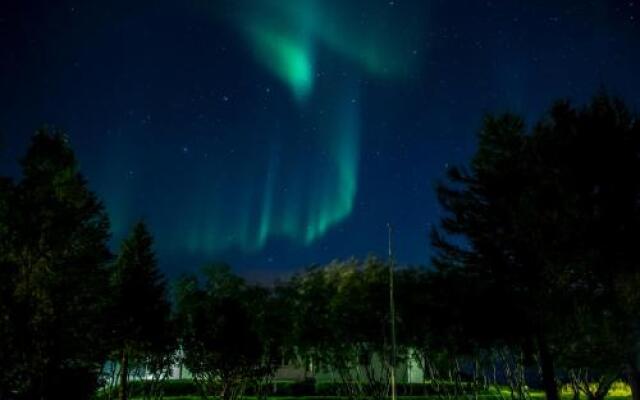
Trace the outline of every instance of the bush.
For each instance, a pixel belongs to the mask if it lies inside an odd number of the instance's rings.
[[[163,387],[165,396],[186,396],[190,395],[199,394],[199,390],[195,382],[189,379],[184,379],[180,380],[165,380]]]
[[[297,397],[304,396],[313,396],[316,394],[315,385],[315,381],[313,378],[309,378],[301,381],[280,381],[276,382],[275,387],[275,391],[271,394],[279,396],[293,396]]]
[[[299,399],[306,397],[313,397],[317,400],[321,397],[332,397],[341,395],[342,385],[336,382],[316,382],[312,377],[301,381],[276,381],[267,389],[267,396],[284,397],[295,397]],[[444,382],[439,385],[441,391],[439,394],[434,385],[429,383],[399,383],[397,386],[397,394],[400,396],[431,396],[454,391],[454,384],[449,382]],[[196,396],[200,395],[200,390],[194,381],[187,379],[180,380],[167,380],[163,383],[164,395],[168,397],[185,396]],[[144,383],[140,381],[131,381],[130,385],[132,397],[139,396],[143,390]],[[246,396],[256,396],[256,388],[252,385],[248,385],[245,392]],[[215,395],[218,393],[209,393]]]
[[[168,397],[183,396],[191,396],[200,394],[199,389],[195,383],[195,382],[189,379],[184,379],[180,380],[167,380],[162,383],[164,395]],[[129,382],[131,397],[138,397],[142,395],[144,391],[145,382],[137,380]],[[106,398],[106,394],[102,391],[100,391],[96,394],[95,399],[100,400]],[[116,386],[113,390],[114,394],[119,392],[119,386]]]
[[[339,393],[341,389],[341,385],[337,383],[333,382],[322,382],[316,384],[315,389],[315,394],[321,396],[334,396]]]

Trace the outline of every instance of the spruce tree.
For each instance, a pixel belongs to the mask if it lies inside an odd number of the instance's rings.
[[[142,362],[151,354],[164,351],[171,345],[170,322],[170,306],[167,299],[165,279],[159,270],[153,248],[153,240],[144,223],[140,222],[135,225],[131,234],[123,243],[113,272],[114,314],[114,325],[115,339],[120,365],[120,398],[124,400],[128,397],[128,384],[129,366],[132,360]]]
[[[108,218],[103,206],[79,172],[77,163],[66,136],[60,132],[42,129],[34,135],[25,157],[21,160],[22,178],[11,191],[6,201],[7,217],[3,224],[3,264],[14,269],[10,291],[12,320],[8,326],[13,337],[12,347],[20,354],[16,367],[20,376],[15,377],[14,387],[19,397],[44,399],[63,398],[89,398],[96,389],[97,375],[102,365],[106,351],[103,319],[108,291],[107,264],[111,256],[107,246],[109,235]]]

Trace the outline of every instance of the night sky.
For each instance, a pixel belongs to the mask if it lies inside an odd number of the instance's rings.
[[[160,264],[170,276],[194,270],[206,262],[225,260],[251,279],[270,279],[308,265],[351,256],[386,255],[386,222],[395,226],[395,257],[402,263],[429,264],[428,232],[440,217],[433,187],[449,165],[465,163],[474,152],[476,135],[484,113],[510,110],[521,114],[530,122],[540,118],[553,100],[563,97],[582,104],[602,86],[640,110],[640,1],[560,1],[256,0],[52,1],[4,0],[0,2],[0,131],[2,135],[0,174],[19,176],[17,162],[35,129],[47,123],[68,132],[86,178],[105,203],[111,217],[114,248],[138,218],[145,218],[155,236]]]

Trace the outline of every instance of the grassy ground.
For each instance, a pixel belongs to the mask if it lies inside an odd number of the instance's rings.
[[[277,397],[269,397],[269,400],[340,400],[341,398],[336,396],[332,397],[328,396],[323,396]],[[399,400],[441,400],[441,398],[436,396],[400,396]],[[200,400],[201,396],[177,396],[175,397],[164,397],[164,400]],[[629,400],[631,396],[625,395],[612,395],[605,398],[608,400]],[[500,396],[496,395],[484,394],[486,395],[478,395],[478,399],[489,400],[500,400]],[[532,399],[544,399],[544,392],[531,392]],[[573,400],[573,395],[566,393],[562,393],[562,400]],[[243,398],[246,400],[256,400],[255,397],[248,396]],[[505,393],[504,400],[509,400],[509,394]],[[465,400],[469,397],[462,397],[461,400]],[[131,400],[138,400],[140,399],[134,398]]]
[[[612,385],[606,400],[630,400],[631,396],[630,389],[627,385],[621,382],[617,382]],[[502,387],[499,394],[494,390],[490,390],[477,395],[478,400],[510,400],[510,392],[506,387]],[[336,396],[269,396],[269,400],[343,400],[343,398]],[[443,397],[435,396],[408,396],[399,396],[399,400],[443,400]],[[201,396],[166,396],[164,400],[200,400]],[[561,400],[574,400],[573,394],[568,387],[564,387],[561,391]],[[543,391],[538,390],[534,390],[529,393],[532,400],[544,400],[545,396]],[[257,400],[256,396],[245,396],[242,400]],[[474,397],[466,396],[461,396],[459,400],[472,400]],[[587,400],[585,396],[581,396],[581,400]],[[142,400],[137,398],[133,398],[130,400]]]

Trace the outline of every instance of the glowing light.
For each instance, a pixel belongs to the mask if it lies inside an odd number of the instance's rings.
[[[267,29],[253,28],[251,35],[255,45],[254,50],[258,56],[269,70],[289,85],[295,96],[299,100],[303,100],[310,94],[313,84],[313,69],[311,52],[306,44],[300,41]]]
[[[235,26],[245,35],[259,62],[290,87],[297,100],[305,100],[313,88],[314,68],[314,48],[320,47],[342,56],[346,59],[357,64],[367,73],[384,78],[403,78],[420,65],[420,58],[415,57],[415,45],[421,40],[421,25],[426,15],[421,4],[403,7],[399,10],[391,12],[385,2],[376,3],[368,2],[358,4],[341,0],[299,0],[291,1],[269,0],[254,0],[248,1],[236,0],[234,9],[230,13]]]
[[[238,0],[228,3],[221,14],[244,39],[255,61],[287,88],[295,100],[295,108],[276,114],[253,110],[249,122],[230,122],[229,131],[233,132],[235,153],[211,154],[211,159],[224,159],[224,165],[213,167],[208,164],[201,169],[202,181],[191,184],[200,190],[175,222],[177,232],[189,232],[186,237],[176,236],[170,240],[178,248],[182,242],[192,253],[214,255],[226,250],[259,251],[272,240],[284,239],[308,246],[352,214],[358,190],[358,172],[360,149],[360,119],[359,78],[366,76],[387,79],[403,78],[416,64],[414,36],[420,36],[415,26],[415,10],[405,9],[405,15],[390,14],[385,1],[374,5],[366,1],[368,14],[365,21],[362,6],[341,0]],[[260,132],[264,145],[255,145],[256,129]]]

